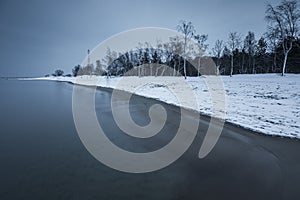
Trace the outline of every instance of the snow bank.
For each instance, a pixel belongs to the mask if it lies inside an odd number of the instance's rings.
[[[226,113],[225,120],[230,122],[255,131],[270,135],[276,135],[296,138],[300,138],[300,75],[288,74],[283,77],[276,74],[262,74],[258,75],[234,75],[233,77],[221,76],[224,86],[226,98]],[[168,103],[191,108],[199,111],[204,114],[212,115],[212,101],[205,81],[205,77],[188,77],[187,82],[194,92],[196,96],[198,104],[197,108],[189,106],[189,101],[179,103],[175,95],[169,89],[177,90],[179,92],[183,90],[182,83],[183,77],[115,77],[111,78],[92,76],[83,76],[79,77],[48,77],[36,78],[33,80],[46,80],[65,81],[85,85],[95,85],[103,87],[116,88],[131,92],[140,95],[157,99]],[[148,83],[144,85],[140,84]]]

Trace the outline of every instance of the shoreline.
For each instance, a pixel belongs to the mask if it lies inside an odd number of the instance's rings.
[[[236,123],[233,121],[229,119],[225,118],[225,120],[213,116],[208,112],[204,112],[198,109],[192,109],[194,108],[179,105],[174,102],[168,102],[158,97],[156,97],[149,95],[145,95],[134,92],[129,91],[130,88],[127,90],[116,88],[123,91],[124,91],[146,98],[148,98],[156,100],[172,105],[176,106],[199,113],[202,116],[209,118],[214,117],[212,118],[216,119],[220,121],[224,121],[227,124],[229,124],[239,128],[242,128],[257,134],[281,138],[287,138],[299,140],[300,139],[300,135],[295,135],[272,134],[265,132],[264,132],[259,129],[251,127],[251,125],[247,125]],[[110,90],[116,89],[113,84],[111,85],[107,85],[103,84],[103,81],[109,81],[113,82],[115,80],[119,78],[120,77],[106,79],[108,78],[104,77],[86,76],[83,76],[79,77],[51,77],[29,78],[19,78],[16,80],[38,80],[49,81],[66,82],[74,85],[91,86],[95,86],[100,87],[103,89],[112,89]]]

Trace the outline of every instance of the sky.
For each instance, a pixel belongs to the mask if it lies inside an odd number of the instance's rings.
[[[175,29],[180,20],[192,21],[198,34],[208,34],[208,42],[210,50],[217,39],[227,40],[229,32],[236,31],[244,38],[248,31],[253,31],[258,39],[267,29],[267,24],[264,19],[266,6],[269,2],[273,5],[278,4],[279,0],[196,0],[106,0],[41,0],[0,0],[0,56],[1,60],[0,67],[0,77],[34,77],[52,73],[56,69],[62,69],[67,73],[71,73],[72,68],[83,61],[87,53],[87,49],[92,49],[105,39],[120,32],[135,28],[148,27],[158,27]]]

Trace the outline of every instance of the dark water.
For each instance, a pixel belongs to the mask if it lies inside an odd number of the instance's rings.
[[[198,159],[197,155],[203,138],[201,134],[207,130],[207,121],[201,121],[197,138],[187,152],[178,160],[166,168],[154,172],[142,174],[132,174],[116,171],[102,164],[90,155],[81,142],[75,128],[72,113],[72,96],[73,86],[67,83],[40,81],[28,81],[0,80],[0,92],[1,96],[0,109],[0,200],[23,199],[163,199],[294,199],[299,196],[300,178],[300,145],[299,141],[262,136],[239,128],[226,125],[223,130],[221,137],[212,152],[204,159]],[[135,140],[129,141],[126,135],[119,134],[115,124],[110,121],[111,115],[109,105],[110,91],[97,91],[96,102],[96,109],[101,113],[100,120],[113,133],[109,137],[122,148],[130,150],[141,141]],[[148,108],[155,101],[142,99],[135,99],[131,108],[133,119],[140,124],[147,124],[149,119],[146,115]],[[142,143],[137,152],[156,149],[166,144],[168,140],[172,139],[172,134],[162,137],[158,134],[162,139],[155,142],[150,139],[150,143]],[[169,106],[167,111],[172,113],[171,120],[166,124],[165,132],[176,128],[176,120],[178,120],[176,108]],[[100,103],[104,101],[106,105]]]
[[[72,94],[73,86],[67,83],[40,81],[28,81],[0,80],[0,87],[1,100],[0,109],[0,122],[1,126],[0,143],[0,199],[118,199],[136,199],[145,198],[152,199],[156,198],[167,199],[173,199],[177,196],[174,188],[181,180],[180,176],[173,180],[174,174],[159,172],[144,174],[127,174],[106,167],[90,155],[82,144],[76,132],[72,114]],[[159,181],[153,182],[153,176]],[[108,94],[104,92],[102,96]]]

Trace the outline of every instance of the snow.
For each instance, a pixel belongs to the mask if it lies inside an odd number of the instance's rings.
[[[269,135],[275,135],[294,138],[300,138],[300,74],[288,74],[282,77],[276,74],[258,74],[254,75],[234,75],[233,77],[225,76],[218,76],[224,85],[225,99],[217,99],[220,101],[226,100],[225,115],[220,117],[227,121],[258,132]],[[206,115],[211,115],[215,116],[213,110],[213,102],[211,93],[206,85],[208,77],[190,77],[185,81],[183,77],[125,77],[114,77],[110,78],[93,76],[81,76],[79,77],[50,77],[34,78],[34,80],[46,80],[65,81],[85,85],[95,85],[103,87],[116,88],[147,97],[157,99],[172,104],[196,110]],[[186,88],[185,83],[191,88],[196,98],[198,105],[196,106],[189,101],[190,97],[186,97],[183,101],[178,99],[178,95],[185,95]]]

